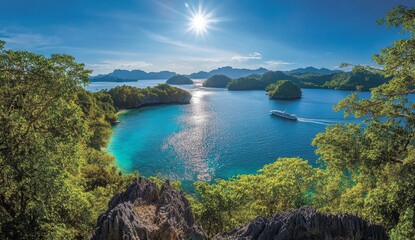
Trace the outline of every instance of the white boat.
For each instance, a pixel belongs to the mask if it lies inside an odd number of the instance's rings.
[[[284,111],[276,110],[272,110],[269,112],[273,115],[283,118],[296,121],[297,119],[296,115],[287,113]]]

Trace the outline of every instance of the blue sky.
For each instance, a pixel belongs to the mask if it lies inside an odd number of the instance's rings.
[[[334,68],[343,62],[372,65],[371,56],[390,44],[395,40],[404,37],[394,29],[387,29],[374,23],[394,6],[401,4],[415,8],[415,1],[405,0],[346,0],[342,1],[328,0],[210,0],[197,1],[189,0],[125,0],[121,1],[85,0],[45,0],[41,1],[25,0],[2,0],[0,11],[0,39],[7,41],[6,48],[33,51],[40,54],[65,53],[75,56],[77,61],[85,63],[88,68],[94,70],[94,74],[107,73],[115,69],[141,69],[147,71],[171,70],[180,73],[188,73],[225,66],[244,68],[254,68],[263,67],[274,70],[284,70],[309,66]],[[199,12],[199,8],[209,25],[203,35],[190,30],[192,12]]]

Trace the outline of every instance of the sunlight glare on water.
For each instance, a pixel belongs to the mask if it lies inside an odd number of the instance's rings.
[[[182,131],[174,134],[168,138],[167,143],[168,144],[173,146],[175,151],[179,158],[184,159],[185,169],[185,175],[191,177],[191,175],[195,174],[197,179],[200,180],[210,181],[211,180],[214,169],[209,167],[207,160],[207,156],[210,147],[207,143],[206,139],[207,133],[207,127],[211,114],[209,111],[203,98],[211,93],[197,89],[192,92],[192,98],[187,115],[182,117],[179,121],[182,121],[187,127]]]

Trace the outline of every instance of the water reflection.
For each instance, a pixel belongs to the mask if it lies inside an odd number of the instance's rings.
[[[209,181],[214,174],[214,169],[210,167],[209,168],[208,159],[209,152],[212,147],[209,141],[207,141],[210,120],[212,116],[211,110],[206,103],[205,99],[210,93],[198,87],[191,91],[192,95],[191,103],[188,107],[188,114],[184,115],[180,120],[186,127],[181,131],[169,137],[166,144],[173,146],[174,150],[180,159],[182,159],[185,166],[185,178],[190,179],[195,179]]]

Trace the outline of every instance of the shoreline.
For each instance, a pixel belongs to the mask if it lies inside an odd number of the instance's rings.
[[[119,109],[117,113],[116,111],[116,116],[119,116],[127,113],[131,110],[127,109]]]

